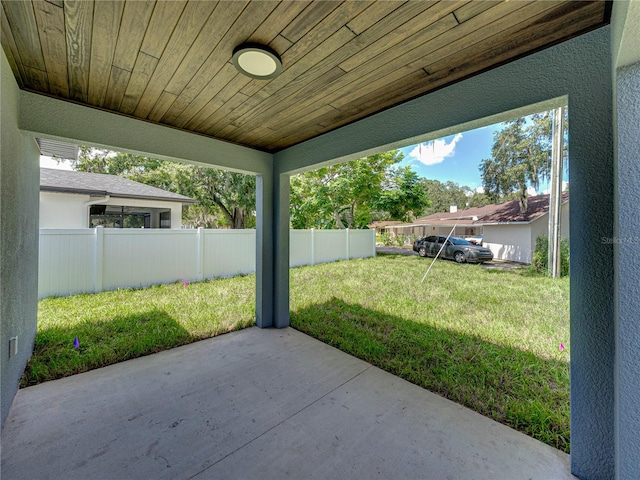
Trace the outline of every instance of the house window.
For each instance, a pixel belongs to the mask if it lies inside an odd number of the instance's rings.
[[[127,207],[108,207],[105,205],[92,205],[90,208],[90,220],[89,224],[90,228],[101,226],[105,228],[146,228],[150,223],[150,214],[145,212],[140,212],[128,211]]]
[[[165,228],[170,229],[171,227],[171,213],[172,212],[169,211],[165,212],[161,212],[160,215],[160,228]]]

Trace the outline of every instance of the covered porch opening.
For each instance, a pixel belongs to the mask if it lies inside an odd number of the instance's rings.
[[[7,419],[19,376],[29,355],[35,330],[37,284],[37,150],[33,137],[68,139],[156,154],[163,158],[180,158],[258,174],[258,195],[256,317],[257,326],[285,328],[289,323],[288,246],[288,175],[315,165],[361,157],[382,148],[390,149],[430,132],[434,139],[475,122],[555,98],[568,97],[572,118],[570,134],[572,192],[571,235],[573,242],[571,306],[572,367],[572,435],[571,472],[581,478],[634,478],[640,454],[638,450],[638,379],[637,273],[638,253],[631,248],[639,230],[636,218],[637,174],[638,58],[626,52],[637,52],[638,12],[634,2],[614,2],[612,26],[606,26],[338,128],[272,153],[232,144],[50,98],[19,89],[6,56],[2,55],[2,98],[1,261],[2,346],[18,347],[2,361],[2,420]],[[285,458],[296,453],[275,436],[256,456]],[[247,369],[261,367],[271,353],[257,351],[245,365]],[[256,390],[248,399],[257,411],[264,412],[264,391]],[[169,437],[181,423],[178,417],[161,432]],[[269,374],[277,377],[285,370],[270,363]],[[100,425],[93,425],[95,435],[100,435]],[[95,451],[95,458],[102,458],[102,451]],[[292,430],[305,432],[299,424]],[[88,125],[104,127],[89,130]]]

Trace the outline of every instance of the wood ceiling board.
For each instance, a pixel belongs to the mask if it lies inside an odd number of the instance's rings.
[[[495,61],[505,62],[512,59],[514,55],[520,56],[530,52],[531,42],[538,32],[526,31],[513,40],[511,45],[505,47],[507,52],[496,58],[486,58],[482,63],[472,62],[463,69],[462,68],[436,75],[430,75],[425,78],[429,81],[424,87],[424,91],[430,91],[450,84],[452,79],[461,80],[477,73],[479,67],[484,71],[496,65]],[[332,121],[347,124],[361,118],[379,112],[380,99],[390,91],[400,91],[401,85],[395,86],[391,84],[371,93],[365,97],[354,101],[354,105],[346,105],[344,110],[354,112],[351,117],[336,117],[332,119],[325,119],[326,124]],[[564,38],[567,29],[571,28],[578,32],[583,32],[593,25],[593,13],[601,11],[602,7],[594,4],[583,8],[583,18],[579,17],[561,18],[547,25],[550,35]],[[415,91],[400,96],[402,102],[415,98]],[[274,150],[282,148],[281,143],[276,143]],[[464,52],[459,55],[461,59],[465,59]],[[323,130],[323,134],[330,130]]]
[[[209,125],[202,125],[208,118],[236,93],[240,90],[242,86],[250,81],[250,78],[240,74],[232,64],[226,64],[223,68],[222,75],[217,76],[216,80],[208,84],[216,91],[206,95],[202,102],[202,106],[195,115],[190,114],[189,116],[184,118],[186,128],[190,130],[195,129],[202,132],[208,130]],[[200,104],[200,97],[193,102],[196,106]]]
[[[66,38],[64,28],[64,13],[62,8],[42,0],[33,3],[34,11],[35,16],[48,79],[50,92],[54,95],[66,98],[69,96],[69,87],[67,78],[67,69]]]
[[[41,48],[37,23],[35,17],[33,6],[30,2],[20,2],[3,0],[2,3],[14,41],[18,49],[21,61],[24,67],[29,67],[45,72],[46,68]],[[26,78],[24,83],[29,84]]]
[[[543,1],[341,1],[283,2],[258,0],[223,2],[128,0],[2,1],[2,45],[19,86],[28,90],[54,96],[269,151],[276,151],[416,97],[608,23],[611,11],[605,2]],[[283,58],[283,73],[269,81],[253,80],[236,72],[230,61],[234,46],[252,40],[271,45]]]
[[[248,1],[225,2],[223,9],[216,9],[215,15],[211,15],[186,55],[178,67],[169,83],[164,90],[179,96],[193,79],[195,73],[201,68],[230,27],[248,4]],[[225,25],[227,28],[221,28],[220,25]]]
[[[247,101],[248,96],[236,91],[229,92],[231,95],[229,99],[223,102],[198,126],[198,129],[203,129],[205,134],[212,136],[216,136],[225,127],[230,125],[225,120],[227,115],[240,105]],[[231,125],[235,130],[235,126]],[[226,98],[223,95],[222,98]]]
[[[88,91],[91,50],[91,40],[93,24],[93,2],[88,2],[81,0],[65,0],[64,5],[67,54],[69,98],[85,104],[88,99]]]
[[[311,2],[307,1],[298,0],[293,2],[287,1],[283,1],[273,10],[269,16],[252,34],[247,40],[247,42],[269,45],[279,36],[280,32],[290,24]],[[294,43],[285,39],[289,46]],[[281,55],[285,51],[275,50]]]
[[[132,71],[146,31],[154,9],[155,1],[149,0],[142,0],[138,1],[126,1],[122,16],[120,28],[118,32],[116,48],[112,65],[120,69],[130,72]]]
[[[468,3],[464,6],[457,9],[453,12],[458,22],[462,23],[492,7],[494,3],[499,3],[506,0],[485,0],[481,1],[472,1]]]
[[[387,0],[389,1],[377,2],[371,2],[368,8],[364,11],[349,21],[346,25],[354,34],[358,35],[362,33],[370,27],[389,15],[407,3],[405,0],[398,1],[396,0]]]
[[[173,114],[176,120],[170,124],[180,127],[186,123],[190,117],[198,113],[202,106],[203,98],[206,103],[212,99],[208,97],[206,86],[219,81],[216,76],[221,74],[223,81],[225,76],[224,67],[229,64],[232,50],[246,38],[254,32],[259,25],[261,18],[265,18],[277,6],[276,2],[267,1],[251,2],[238,16],[231,27],[220,40],[198,71],[184,89],[174,104],[175,107],[183,107],[179,114],[172,112],[173,107],[167,112],[167,116]],[[191,105],[199,96],[201,101]]]
[[[330,13],[341,4],[338,1],[330,2],[315,0],[296,17],[280,34],[291,42],[295,44]]]
[[[103,107],[112,66],[119,30],[124,8],[124,1],[123,1],[99,2],[94,5],[94,18],[93,35],[91,45],[91,60],[89,78],[88,104]]]
[[[282,60],[285,77],[282,73],[277,79],[269,80],[254,80],[242,89],[242,93],[251,97],[260,92],[258,100],[261,101],[267,98],[296,76],[296,72],[301,72],[309,63],[308,55],[315,50],[317,46],[321,44],[344,26],[344,17],[362,10],[367,6],[361,3],[345,2],[335,9],[306,32],[305,36],[285,50],[277,50]],[[259,102],[251,99],[252,106],[256,106]],[[295,65],[301,60],[306,61],[304,65]],[[281,33],[279,36],[286,39]],[[319,51],[315,51],[316,56]]]
[[[17,47],[4,10],[3,4],[0,1],[0,40],[5,51],[9,63],[20,87],[24,87],[24,81],[25,75],[22,62],[19,55]]]
[[[311,99],[318,100],[321,104],[328,103],[324,101],[332,87],[336,88],[336,82],[330,82],[325,88],[314,95],[310,92],[298,89],[297,93],[290,87],[284,96],[288,98],[287,102],[281,101],[281,97],[276,95],[250,114],[249,120],[253,119],[251,123],[247,123],[246,117],[240,121],[234,121],[234,125],[241,126],[245,124],[247,129],[256,128],[262,121],[256,113],[263,113],[271,118],[285,110],[299,110],[313,102]],[[331,56],[315,65],[313,69],[299,76],[297,83],[292,85],[304,86],[301,80],[307,77],[322,75],[335,64],[342,65],[342,60],[348,59],[355,53],[362,51],[363,42],[367,41],[376,42],[385,32],[374,25],[368,30],[345,45]],[[420,29],[420,40],[424,42],[448,29],[458,25],[451,15],[437,21],[431,25]],[[391,25],[398,26],[411,20],[424,9],[425,2],[419,2],[414,5],[422,7],[418,9],[412,8],[414,4],[407,4],[406,9],[394,11],[393,18],[388,19]],[[371,80],[369,78],[363,79],[363,74],[360,70],[352,75],[346,75],[340,79],[339,84],[353,90],[358,90],[353,82],[359,82],[362,86]],[[361,61],[370,66],[369,71],[377,72],[376,66],[371,66],[366,57],[361,57]],[[396,55],[392,53],[388,55],[389,60],[393,60]],[[444,2],[443,5],[455,5],[455,2]],[[428,21],[433,21],[430,17]]]
[[[49,88],[48,77],[46,72],[32,67],[24,66],[25,75],[28,80],[26,85],[30,88],[36,91],[49,92]]]
[[[135,111],[148,83],[154,72],[158,63],[158,58],[147,54],[141,51],[139,54],[128,82],[125,93],[119,108],[120,112],[131,115]]]
[[[131,72],[112,65],[111,68],[107,90],[105,94],[104,107],[114,111],[118,111],[126,90],[131,74]]]
[[[351,36],[343,29],[344,40],[350,40],[342,46],[340,52],[331,45],[328,50],[333,50],[329,56],[325,54],[326,49],[305,51],[304,63],[295,63],[289,66],[288,61],[307,45],[313,45],[313,42],[300,42],[285,55],[283,61],[287,67],[281,76],[274,80],[261,91],[262,95],[253,97],[248,100],[243,111],[243,118],[233,118],[229,120],[236,126],[241,126],[251,119],[270,108],[281,108],[284,99],[288,99],[288,103],[292,101],[291,95],[305,85],[305,78],[324,75],[327,71],[332,69],[339,56],[347,58],[355,52],[359,51],[366,42],[374,41],[398,25],[409,20],[431,6],[426,2],[416,2],[404,4],[393,2],[387,2],[395,8],[400,7],[387,21],[386,28],[370,29],[366,35],[355,36],[350,28]],[[327,31],[336,26],[335,19],[341,18],[350,11],[337,9],[315,28],[309,31],[309,36],[318,41],[318,35],[314,30]],[[366,18],[366,23],[362,19],[358,24],[362,29],[366,25],[372,27],[383,15],[388,16],[389,8],[379,9],[362,17],[369,8],[363,12],[356,10],[350,10],[356,18]],[[358,42],[352,42],[353,38],[358,38]],[[277,92],[273,97],[269,94]],[[257,122],[263,123],[258,117]],[[336,12],[341,14],[333,16]],[[339,43],[341,37],[337,37]],[[267,104],[263,103],[268,100]]]
[[[210,2],[190,2],[184,9],[180,18],[172,34],[144,91],[138,102],[135,111],[135,117],[147,117],[157,102],[163,91],[175,72],[176,68],[190,49],[205,23],[216,7],[218,3]]]
[[[251,121],[261,123],[264,121],[263,114],[275,103],[287,102],[289,96],[296,92],[306,84],[313,80],[309,71],[320,73],[317,64],[318,59],[323,59],[329,56],[336,51],[349,40],[354,38],[354,34],[346,27],[343,27],[302,59],[282,74],[284,85],[272,95],[269,95],[264,101],[257,105],[247,114],[233,123],[236,127],[243,127]],[[326,73],[328,69],[321,73]]]
[[[300,103],[308,99],[312,91],[307,91],[307,84],[313,82],[314,78],[324,75],[343,60],[348,58],[360,51],[367,42],[374,43],[388,32],[413,19],[432,4],[424,2],[407,3],[387,17],[386,30],[375,25],[359,36],[354,36],[342,46],[330,55],[318,62],[309,69],[303,72],[295,70],[289,72],[293,79],[282,78],[282,82],[287,84],[275,95],[266,99],[261,103],[253,102],[253,109],[241,119],[230,120],[237,126],[246,125],[246,128],[257,128],[264,122],[260,115],[272,118],[278,113],[292,105],[296,108],[300,109]],[[320,56],[314,55],[309,63],[314,63]],[[246,123],[253,119],[253,123]]]
[[[448,17],[459,6],[464,5],[465,1],[448,1],[435,4],[423,3],[425,5],[429,5],[431,7],[421,12],[407,12],[410,16],[407,18],[398,18],[396,23],[385,25],[393,27],[383,36],[381,34],[378,39],[368,45],[344,61],[339,64],[340,68],[348,72],[377,56],[389,51],[395,46],[410,37],[422,37],[424,29],[428,28],[442,18]],[[451,23],[450,29],[458,25],[457,20],[455,23]],[[369,32],[376,33],[376,29],[373,25]],[[456,17],[451,16],[451,17],[454,21]]]
[[[168,1],[158,1],[155,6],[140,48],[141,52],[159,59],[176,26],[181,15],[186,6],[186,0],[172,0]]]
[[[414,34],[403,41],[401,51],[405,52],[402,56],[395,57],[388,52],[374,57],[335,82],[326,86],[324,91],[299,102],[292,102],[289,111],[303,107],[307,107],[302,114],[306,115],[323,104],[330,103],[335,107],[348,103],[352,103],[354,97],[360,96],[369,92],[372,84],[379,78],[383,78],[400,70],[404,65],[421,58],[428,49],[440,50],[448,45],[453,39],[471,31],[476,31],[478,25],[485,25],[485,21],[516,13],[522,5],[518,6],[518,2],[509,2],[513,5],[502,4],[499,11],[485,12],[485,18],[480,18],[474,23],[465,23],[464,29],[457,22],[452,15],[447,16],[423,30],[418,34]],[[290,116],[291,122],[297,124],[295,116]],[[415,65],[414,70],[422,69],[422,65]],[[444,35],[448,33],[449,37]]]
[[[306,117],[324,104],[329,104],[334,100],[352,97],[363,89],[370,88],[370,84],[378,77],[384,76],[389,72],[398,72],[405,62],[394,59],[391,54],[388,59],[396,61],[386,64],[386,69],[382,70],[376,66],[369,65],[367,70],[356,69],[335,80],[328,82],[324,87],[313,92],[302,91],[292,97],[291,101],[278,107],[278,112],[273,111],[269,112],[277,121],[288,119],[297,125],[298,120]],[[427,41],[438,36],[458,24],[452,15],[447,15],[429,26],[421,30],[421,41]],[[407,74],[403,72],[399,75]]]
[[[338,67],[334,67],[323,75],[317,78],[305,87],[305,91],[310,93],[318,89],[324,88],[326,84],[344,75],[346,73]],[[267,134],[273,134],[274,131],[284,131],[288,125],[286,120],[284,125],[278,122],[278,117],[274,117],[267,123],[261,127],[256,128],[252,132],[252,138],[260,138],[260,134],[263,132],[267,132]],[[237,111],[233,111],[227,116],[219,119],[217,123],[220,124],[224,124],[233,119]],[[248,101],[235,109],[244,112],[247,107],[245,106],[249,103]],[[314,110],[314,115],[318,115],[318,110]],[[215,128],[216,124],[211,127]],[[220,130],[222,133],[223,129]]]
[[[537,47],[542,46],[537,38],[542,31],[545,35],[545,46],[549,40],[555,41],[570,32],[576,32],[584,29],[583,18],[586,13],[587,19],[604,7],[597,3],[580,2],[580,10],[584,13],[576,16],[576,9],[571,5],[566,4],[549,8],[527,10],[527,15],[534,14],[530,17],[524,18],[522,22],[515,24],[496,34],[490,35],[478,42],[467,44],[461,43],[456,50],[452,50],[445,55],[429,55],[415,62],[433,74],[444,71],[444,76],[449,72],[471,68],[475,65],[487,61],[495,61],[501,63],[507,59],[522,54],[522,46]],[[568,16],[569,10],[572,15]]]
[[[177,96],[169,92],[163,91],[154,106],[154,107],[148,117],[149,120],[156,122],[160,122],[162,118],[166,113],[167,111],[176,100]]]

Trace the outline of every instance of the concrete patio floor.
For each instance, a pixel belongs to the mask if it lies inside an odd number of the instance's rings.
[[[255,327],[19,391],[2,433],[1,479],[253,479],[288,478],[373,479],[562,479],[569,478],[569,456],[552,448],[289,328],[261,330]]]

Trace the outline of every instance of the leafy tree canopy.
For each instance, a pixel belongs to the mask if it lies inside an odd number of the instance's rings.
[[[344,163],[322,168],[292,177],[291,182],[291,221],[293,228],[363,228],[374,220],[389,219],[405,220],[416,215],[420,215],[427,204],[427,199],[418,177],[409,167],[395,167],[404,158],[400,152],[391,151]]]
[[[456,205],[459,209],[463,209],[467,207],[479,207],[492,203],[486,194],[480,193],[467,186],[461,186],[453,181],[442,182],[430,179],[424,179],[423,183],[426,194],[432,204],[426,209],[425,214],[428,215],[439,212],[448,212],[451,205]]]
[[[382,185],[382,191],[379,198],[375,204],[378,210],[388,213],[388,218],[408,222],[417,216],[421,215],[425,208],[429,203],[428,196],[421,179],[408,165],[404,167],[392,167],[387,169],[386,175]]]
[[[551,166],[551,156],[552,150],[551,139],[553,124],[553,111],[536,114],[531,116],[529,121],[524,117],[507,122],[502,130],[495,132],[491,158],[482,160],[479,168],[481,172],[484,189],[488,197],[494,202],[501,201],[516,192],[522,209],[526,210],[527,189],[529,185],[538,189],[540,181],[548,179]],[[567,121],[565,117],[565,145],[564,149],[566,154],[566,133]]]

